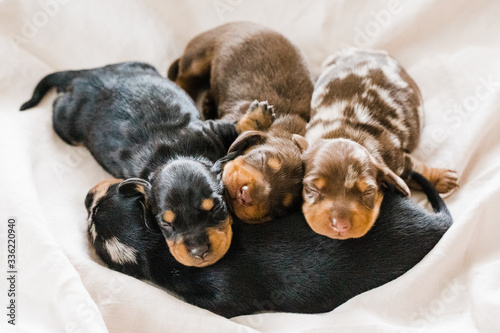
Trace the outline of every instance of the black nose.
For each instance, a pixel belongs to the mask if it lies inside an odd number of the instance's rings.
[[[196,257],[194,258],[199,258],[203,259],[208,254],[209,250],[209,246],[207,245],[197,245],[199,246],[190,247],[186,246],[187,249],[191,256]]]

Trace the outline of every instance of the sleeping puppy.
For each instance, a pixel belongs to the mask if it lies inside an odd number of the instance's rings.
[[[223,25],[203,33],[191,40],[180,59],[174,62],[169,69],[168,77],[185,90],[195,101],[205,89],[209,89],[204,105],[213,105],[214,110],[205,108],[203,112],[206,117],[215,117],[233,121],[240,118],[253,100],[267,101],[273,106],[276,119],[268,132],[259,131],[245,134],[239,137],[229,151],[242,155],[224,166],[223,177],[226,202],[238,217],[247,223],[257,223],[269,220],[273,217],[282,216],[299,207],[301,200],[303,169],[301,154],[307,144],[303,137],[310,112],[310,104],[313,88],[310,72],[303,57],[297,48],[281,34],[257,24],[246,22],[236,22]]]
[[[417,146],[422,125],[422,102],[418,87],[398,62],[383,52],[351,49],[337,53],[325,61],[324,70],[316,84],[312,100],[312,118],[307,128],[306,138],[310,145],[304,156],[306,166],[303,193],[304,202],[303,209],[306,219],[314,231],[331,238],[342,239],[362,237],[370,230],[378,216],[384,193],[382,187],[393,187],[406,196],[411,193],[404,180],[413,170],[422,173],[442,194],[457,187],[457,174],[451,170],[427,167],[409,155]]]
[[[134,186],[147,197],[147,203],[163,233],[173,255],[182,265],[203,267],[212,264],[226,253],[232,237],[231,225],[232,219],[223,200],[223,188],[219,177],[217,160],[224,156],[242,128],[256,129],[268,124],[273,115],[254,102],[236,125],[225,121],[202,121],[197,110],[188,95],[172,82],[160,76],[156,69],[146,63],[128,62],[88,70],[59,72],[48,75],[36,87],[32,99],[22,106],[21,111],[35,106],[52,87],[56,87],[59,94],[53,105],[53,125],[55,130],[64,141],[72,145],[85,145],[103,168],[117,178],[137,177],[125,181]]]
[[[226,317],[231,317],[265,311],[308,313],[317,313],[330,311],[358,294],[382,285],[400,276],[417,264],[434,246],[452,223],[452,219],[443,201],[427,180],[418,174],[414,174],[415,181],[421,185],[435,211],[430,213],[408,198],[397,192],[388,192],[384,197],[377,223],[364,238],[343,241],[331,239],[314,233],[309,227],[300,211],[269,223],[251,225],[235,220],[233,241],[227,254],[214,265],[202,269],[179,265],[170,254],[163,238],[146,227],[156,217],[146,208],[144,195],[133,184],[109,182],[103,185],[107,190],[92,191],[86,199],[90,217],[88,229],[89,240],[99,256],[110,268],[138,278],[149,280],[164,288],[175,293],[187,302]]]

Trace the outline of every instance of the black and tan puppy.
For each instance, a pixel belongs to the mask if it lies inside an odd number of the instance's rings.
[[[317,313],[330,311],[356,295],[386,283],[402,275],[420,261],[434,246],[452,223],[452,219],[443,201],[425,178],[415,173],[414,178],[422,187],[434,209],[431,213],[420,207],[410,199],[397,192],[388,192],[384,197],[379,217],[375,225],[365,237],[343,241],[331,239],[317,234],[310,229],[300,211],[269,223],[251,225],[235,220],[233,241],[227,254],[214,265],[204,268],[186,267],[179,264],[172,258],[161,236],[150,231],[146,226],[155,217],[145,207],[143,194],[130,184],[124,183],[98,185],[105,188],[90,193],[87,201],[90,217],[88,231],[89,239],[101,259],[111,268],[138,278],[147,279],[177,294],[188,302],[226,317],[230,317],[266,311]]]
[[[53,105],[53,125],[55,130],[64,141],[73,145],[84,145],[108,172],[118,178],[138,177],[126,181],[144,193],[174,257],[184,265],[201,267],[212,264],[221,258],[229,247],[232,235],[231,227],[232,219],[224,203],[222,185],[215,162],[226,154],[227,150],[236,138],[240,127],[254,129],[271,120],[271,114],[253,103],[237,125],[224,121],[203,121],[189,96],[171,81],[161,77],[154,67],[143,63],[132,62],[112,65],[90,70],[58,72],[47,76],[36,87],[32,99],[22,106],[22,110],[35,106],[52,87],[56,87],[59,94]]]
[[[259,131],[242,135],[229,150],[238,153],[242,155],[225,165],[223,175],[227,203],[237,216],[245,222],[254,223],[265,221],[277,216],[282,216],[299,207],[302,186],[303,166],[300,156],[306,144],[302,136],[305,132],[305,126],[310,114],[310,102],[313,89],[311,74],[301,53],[292,43],[279,33],[259,25],[247,22],[237,22],[226,24],[198,35],[188,44],[181,58],[170,66],[168,77],[186,90],[195,101],[202,91],[209,89],[207,94],[208,98],[215,109],[215,117],[234,121],[240,118],[253,100],[268,101],[273,107],[277,119],[266,133]],[[205,114],[212,113],[205,110]]]
[[[316,84],[312,100],[312,117],[307,129],[306,137],[310,146],[304,155],[306,167],[303,194],[304,200],[303,211],[308,222],[314,231],[331,238],[344,239],[361,237],[370,230],[378,216],[384,193],[382,187],[392,186],[405,195],[411,194],[404,180],[413,170],[422,173],[442,194],[457,187],[457,174],[451,170],[427,167],[409,154],[417,147],[422,123],[422,103],[419,89],[399,63],[384,52],[351,49],[337,53],[325,61],[324,70]]]

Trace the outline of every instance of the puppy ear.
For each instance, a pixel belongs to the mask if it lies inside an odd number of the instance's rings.
[[[264,143],[268,137],[266,133],[259,131],[246,131],[238,136],[237,138],[229,148],[228,153],[238,152],[239,154],[243,154],[243,152],[252,146]]]
[[[143,213],[142,217],[145,227],[152,233],[157,234],[161,234],[161,231],[158,225],[154,219],[150,214],[146,205],[142,200],[138,201],[140,202],[142,209]]]
[[[297,134],[293,134],[292,136],[292,140],[299,148],[302,154],[303,153],[308,149],[309,145],[305,138],[302,136]]]
[[[179,70],[179,64],[180,58],[178,58],[171,64],[168,70],[167,75],[168,79],[172,80],[170,81],[175,81],[177,78]]]
[[[377,180],[387,187],[390,186],[394,186],[395,189],[401,193],[406,196],[410,196],[411,192],[407,184],[398,176],[384,163],[379,163],[369,152],[368,155],[370,157],[371,161],[377,170]]]
[[[403,195],[408,196],[411,194],[408,185],[398,176],[391,170],[386,166],[382,166],[378,165],[379,171],[379,179],[386,185],[390,184],[394,186],[396,190],[403,194]]]
[[[147,197],[147,194],[151,188],[151,184],[147,181],[143,179],[137,178],[129,178],[120,183],[118,187],[118,192],[123,195],[127,197]]]

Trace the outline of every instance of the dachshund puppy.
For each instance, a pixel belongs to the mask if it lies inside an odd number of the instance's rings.
[[[317,313],[330,311],[358,294],[382,285],[400,276],[417,264],[435,245],[452,223],[452,219],[443,201],[425,178],[416,173],[412,176],[422,187],[432,205],[434,212],[430,213],[408,198],[397,192],[388,192],[382,201],[381,212],[375,225],[365,237],[343,241],[331,239],[317,234],[310,229],[300,211],[269,223],[251,225],[235,220],[233,241],[227,254],[214,265],[204,268],[188,267],[178,264],[170,254],[162,237],[146,227],[156,217],[146,208],[144,195],[131,183],[111,181],[98,185],[99,189],[91,192],[86,201],[90,217],[88,229],[89,240],[99,256],[110,268],[135,277],[148,280],[175,293],[190,303],[226,317],[231,317],[265,311],[308,313]]]
[[[303,191],[303,211],[309,224],[317,233],[336,239],[358,238],[366,234],[372,227],[379,213],[384,193],[380,186],[393,187],[406,196],[410,194],[408,186],[401,178],[406,178],[413,170],[422,173],[442,194],[457,187],[457,174],[451,170],[427,167],[409,154],[417,147],[422,123],[422,103],[419,89],[399,63],[384,52],[351,49],[337,54],[326,60],[323,72],[316,84],[312,100],[312,119],[308,125],[306,137],[310,145],[304,156],[306,166]]]
[[[305,61],[299,50],[281,34],[257,24],[246,22],[235,22],[220,26],[196,36],[187,46],[181,58],[173,63],[168,72],[168,77],[189,93],[191,97],[196,100],[204,90],[209,89],[204,105],[213,105],[216,111],[204,109],[205,118],[215,117],[233,121],[240,118],[253,100],[267,101],[273,105],[276,119],[267,132],[260,131],[246,133],[239,137],[229,151],[242,155],[224,165],[223,178],[226,201],[235,214],[242,220],[249,223],[256,223],[269,220],[273,217],[285,215],[300,206],[303,172],[301,154],[307,144],[303,137],[310,114],[310,102],[313,90],[311,74]]]
[[[174,257],[184,265],[201,267],[213,264],[225,254],[231,241],[232,234],[231,227],[232,219],[223,200],[223,188],[217,172],[217,160],[224,156],[240,131],[240,127],[254,129],[262,127],[272,119],[271,113],[263,110],[254,102],[236,125],[225,121],[203,121],[189,96],[171,81],[161,77],[154,67],[144,63],[128,62],[88,70],[59,72],[48,75],[36,87],[32,99],[22,106],[21,111],[35,106],[52,87],[56,87],[60,94],[54,102],[53,127],[60,137],[69,144],[86,146],[101,166],[112,175],[118,178],[139,177],[126,180],[145,195],[157,222],[161,229]]]

